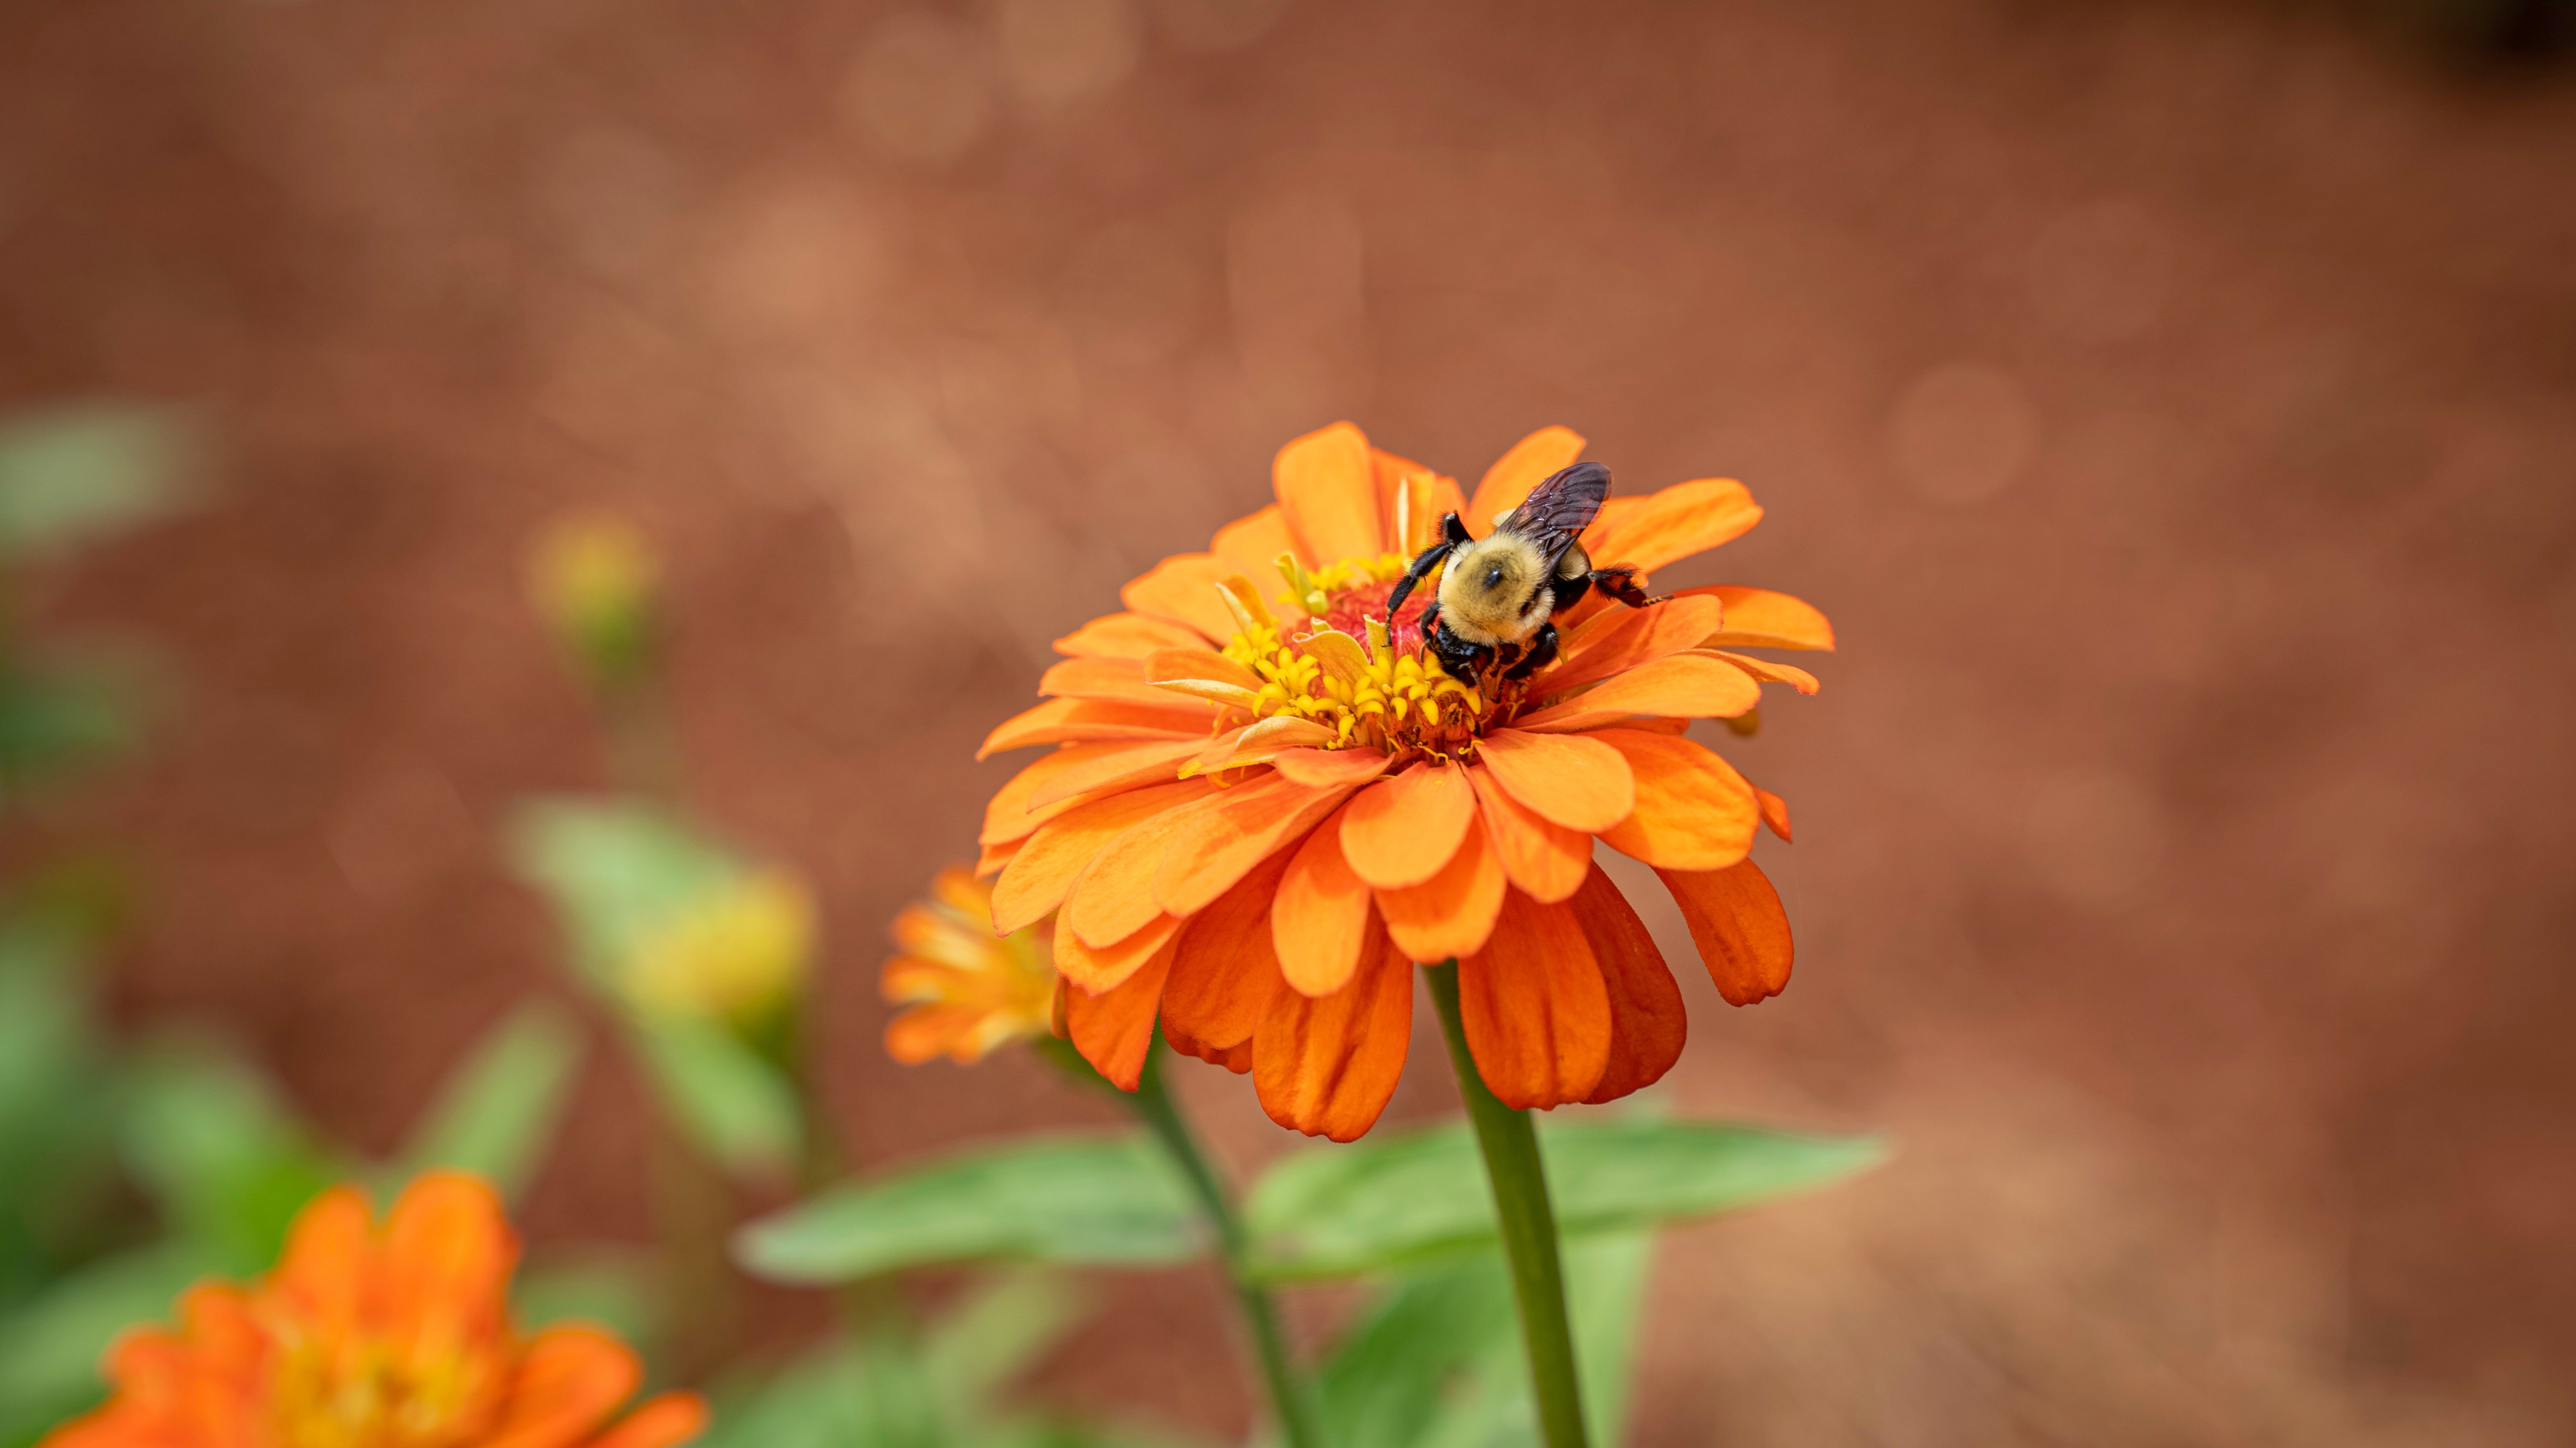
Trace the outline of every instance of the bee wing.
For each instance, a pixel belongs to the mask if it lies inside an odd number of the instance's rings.
[[[1596,462],[1579,462],[1540,481],[1521,504],[1499,520],[1499,526],[1533,541],[1551,565],[1596,517],[1608,493],[1612,479],[1608,468]]]

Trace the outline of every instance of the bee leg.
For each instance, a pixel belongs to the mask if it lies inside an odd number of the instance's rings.
[[[1635,582],[1636,568],[1621,565],[1594,570],[1587,576],[1590,584],[1604,594],[1632,608],[1642,608],[1668,600],[1672,595],[1648,596]]]
[[[1469,644],[1444,627],[1435,627],[1426,633],[1426,639],[1445,672],[1464,686],[1472,689],[1477,687],[1482,667],[1491,657],[1491,650],[1483,646]]]
[[[1553,623],[1543,625],[1524,647],[1523,655],[1504,673],[1505,680],[1516,681],[1525,679],[1554,661],[1559,653],[1559,633]]]
[[[1454,545],[1453,541],[1445,537],[1418,555],[1390,593],[1387,602],[1387,622],[1391,630],[1399,611],[1417,585],[1440,561]],[[1444,530],[1455,521],[1455,514],[1444,516]]]

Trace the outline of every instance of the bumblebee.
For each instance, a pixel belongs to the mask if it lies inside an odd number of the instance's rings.
[[[1645,594],[1630,566],[1595,567],[1576,537],[1597,517],[1612,481],[1606,466],[1588,462],[1567,467],[1540,482],[1521,505],[1497,517],[1493,533],[1473,539],[1455,512],[1442,516],[1440,540],[1415,558],[1387,598],[1390,623],[1419,582],[1446,561],[1436,600],[1420,619],[1425,641],[1449,675],[1473,689],[1485,671],[1509,655],[1504,679],[1524,679],[1556,658],[1559,637],[1550,617],[1594,588],[1634,609],[1665,601]]]

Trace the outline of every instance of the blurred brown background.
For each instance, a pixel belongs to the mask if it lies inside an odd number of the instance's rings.
[[[1802,934],[1797,981],[1781,1000],[1730,1013],[1694,968],[1681,1109],[1889,1134],[1900,1158],[1864,1181],[1670,1237],[1655,1291],[1634,1436],[1641,1444],[2551,1444],[2576,1438],[2576,1161],[2569,665],[2576,625],[2576,87],[2546,59],[2550,6],[2479,15],[2206,4],[1459,5],[1271,0],[999,0],[992,7],[652,0],[17,0],[0,11],[0,402],[132,394],[199,402],[220,445],[211,505],[93,559],[40,602],[48,618],[157,640],[183,691],[151,760],[45,827],[134,859],[145,913],[119,980],[130,1013],[210,1015],[239,1031],[326,1123],[387,1143],[465,1041],[527,989],[555,989],[551,925],[497,863],[495,825],[522,794],[605,781],[591,716],[521,600],[520,550],[544,519],[577,502],[629,509],[673,555],[676,688],[694,803],[743,842],[811,869],[827,897],[832,1065],[852,1147],[866,1161],[1092,1109],[1023,1061],[903,1071],[881,1057],[872,976],[891,911],[970,841],[1002,765],[969,761],[987,727],[1029,700],[1048,639],[1113,606],[1118,582],[1265,500],[1271,450],[1333,417],[1468,480],[1517,435],[1563,421],[1635,491],[1711,473],[1744,477],[1771,514],[1756,535],[1666,577],[1784,587],[1828,609],[1845,640],[1817,700],[1775,699],[1762,737],[1723,747],[1795,808],[1801,843],[1763,848]],[[1051,1384],[1211,1432],[1246,1421],[1206,1280],[1131,1280]],[[538,1236],[642,1235],[640,1097],[615,1062],[597,1061],[531,1216]],[[1241,1080],[1193,1069],[1186,1084],[1239,1161],[1282,1148]],[[1436,1057],[1417,1056],[1398,1114],[1447,1109]]]

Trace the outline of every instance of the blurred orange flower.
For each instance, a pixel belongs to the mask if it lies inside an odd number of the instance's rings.
[[[1515,1108],[1615,1099],[1659,1078],[1678,1057],[1686,1031],[1679,990],[1644,926],[1591,857],[1595,838],[1657,869],[1725,999],[1747,1005],[1782,990],[1791,969],[1791,937],[1775,891],[1747,855],[1758,820],[1787,837],[1786,808],[1682,732],[1690,718],[1744,716],[1768,680],[1815,692],[1813,676],[1738,648],[1831,649],[1824,615],[1790,596],[1732,585],[1697,589],[1637,612],[1592,597],[1560,617],[1561,657],[1522,685],[1489,674],[1471,690],[1421,659],[1419,617],[1437,589],[1419,588],[1400,619],[1383,618],[1392,582],[1451,510],[1478,533],[1581,452],[1583,438],[1554,426],[1523,439],[1487,472],[1470,501],[1452,480],[1380,450],[1347,422],[1295,439],[1275,461],[1276,503],[1219,530],[1208,552],[1170,557],[1121,591],[1126,608],[1060,639],[1039,705],[993,730],[982,753],[1052,744],[988,805],[979,875],[995,873],[993,925],[1010,933],[1058,913],[1054,947],[1072,1040],[1103,1074],[1132,1090],[1157,1021],[1176,1048],[1254,1075],[1262,1104],[1280,1124],[1346,1141],[1368,1130],[1394,1089],[1410,1037],[1413,963],[1457,959],[1467,1037],[1485,1082]],[[1739,482],[1704,479],[1608,502],[1580,541],[1596,564],[1658,569],[1743,534],[1762,514]],[[1284,595],[1252,580],[1284,576]]]
[[[613,1425],[608,1422],[642,1381],[638,1358],[624,1343],[596,1328],[557,1326],[523,1340],[510,1329],[505,1301],[519,1246],[492,1188],[472,1176],[437,1172],[415,1180],[377,1231],[361,1194],[345,1186],[323,1194],[299,1214],[278,1267],[255,1288],[203,1284],[183,1296],[183,1327],[132,1332],[112,1348],[107,1365],[114,1391],[105,1406],[50,1433],[42,1448],[656,1448],[680,1444],[702,1431],[707,1412],[693,1393],[663,1393]]]
[[[1002,1044],[1048,1032],[1059,985],[1042,927],[1030,926],[998,940],[990,928],[992,887],[963,868],[950,867],[934,878],[931,900],[913,903],[898,915],[891,932],[900,953],[884,963],[880,987],[887,1001],[912,1005],[887,1025],[886,1048],[897,1061],[914,1065],[944,1054],[961,1063],[974,1063]]]

